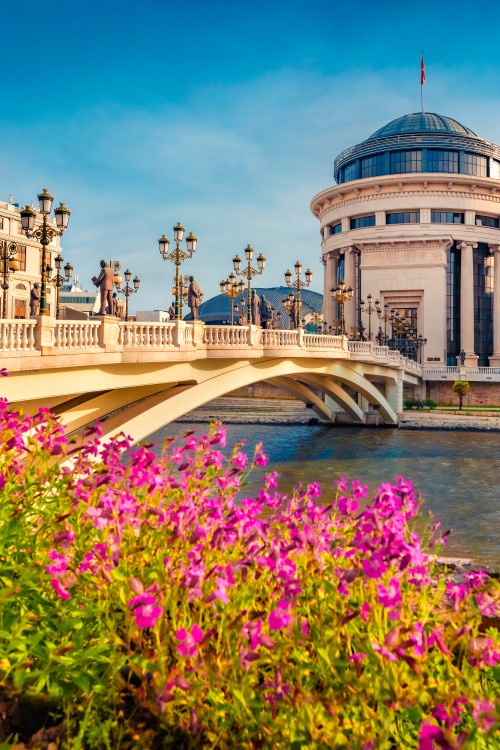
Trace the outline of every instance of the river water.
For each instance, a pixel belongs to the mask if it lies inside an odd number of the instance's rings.
[[[256,443],[262,441],[264,451],[271,459],[265,470],[277,471],[280,477],[278,489],[289,494],[297,483],[320,482],[325,500],[330,498],[334,480],[343,477],[359,480],[373,491],[381,483],[401,476],[412,480],[415,488],[425,499],[424,508],[432,511],[444,530],[452,530],[442,554],[451,557],[469,557],[482,564],[500,568],[500,433],[483,432],[406,430],[298,425],[256,425],[226,424],[228,450],[236,443],[246,440],[246,452],[250,454]],[[160,444],[166,436],[180,435],[190,428],[198,434],[206,432],[207,424],[171,423],[149,438]],[[263,485],[257,472],[244,491],[251,496]]]

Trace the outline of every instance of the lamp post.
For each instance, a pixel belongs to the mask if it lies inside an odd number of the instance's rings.
[[[283,306],[288,313],[291,321],[293,324],[294,320],[291,315],[295,299],[294,295],[291,291],[288,295],[281,300]]]
[[[302,270],[302,265],[300,261],[296,261],[294,268],[296,275],[296,280],[292,282],[292,272],[288,269],[285,273],[285,279],[287,286],[296,289],[297,293],[297,315],[296,313],[297,328],[301,328],[301,289],[309,286],[312,279],[312,271],[308,268],[305,272],[305,281],[301,281],[300,277]]]
[[[251,280],[254,275],[261,275],[265,267],[266,259],[261,252],[257,258],[257,269],[251,266],[251,262],[253,258],[254,249],[248,244],[244,251],[248,266],[241,268],[241,259],[237,254],[233,259],[233,265],[236,275],[247,277],[247,315],[248,323],[253,323],[252,317],[251,286]]]
[[[19,262],[15,257],[18,251],[16,243],[0,240],[0,249],[1,253],[0,260],[1,264],[2,286],[2,317],[3,319],[7,318],[7,291],[9,288],[8,280],[10,273],[19,270],[20,266]]]
[[[20,211],[22,228],[28,238],[34,238],[39,241],[42,246],[41,277],[40,302],[40,315],[47,315],[47,297],[46,293],[48,273],[47,248],[54,237],[62,235],[68,226],[71,211],[62,203],[54,210],[56,229],[48,223],[48,218],[51,212],[54,198],[45,187],[42,193],[38,194],[39,206],[39,211],[42,215],[42,225],[35,228],[36,211],[31,204]]]
[[[173,229],[174,240],[176,244],[175,249],[169,252],[169,247],[170,241],[165,234],[158,240],[160,253],[163,259],[173,261],[175,265],[175,320],[181,320],[182,289],[181,287],[180,268],[181,262],[192,257],[196,249],[197,241],[197,237],[191,232],[186,238],[186,251],[181,250],[181,244],[185,230],[184,226],[179,221]]]
[[[378,319],[384,321],[384,334],[383,345],[387,345],[388,338],[387,333],[387,324],[390,319],[389,310],[389,303],[385,303],[383,307],[384,311],[382,315],[382,310],[379,302],[379,309],[376,310]]]
[[[60,313],[60,290],[63,284],[71,279],[73,272],[73,266],[68,262],[64,267],[65,276],[63,277],[60,272],[64,258],[59,253],[54,260],[56,271],[56,275],[52,277],[50,273],[52,269],[48,268],[48,277],[47,281],[55,286],[56,290],[56,319],[59,319]]]
[[[245,285],[243,281],[237,282],[235,275],[232,272],[227,279],[220,282],[220,290],[222,294],[230,297],[231,303],[231,326],[234,326],[235,299],[244,293]]]
[[[344,306],[346,301],[350,301],[353,297],[354,291],[351,286],[347,287],[344,281],[340,281],[336,287],[330,290],[332,298],[335,301],[340,305],[341,318],[340,319],[340,334],[345,336],[345,323]]]
[[[371,341],[372,337],[371,324],[371,318],[372,314],[381,310],[379,299],[375,300],[374,307],[372,304],[373,297],[370,292],[367,296],[368,305],[366,306],[363,300],[360,301],[360,312],[366,312],[368,316],[368,341]]]
[[[119,282],[115,281],[115,286],[117,293],[125,295],[125,321],[129,321],[128,320],[129,296],[134,293],[138,291],[140,284],[140,280],[136,275],[133,280],[133,286],[130,285],[130,281],[132,276],[132,273],[130,269],[126,269],[124,273],[125,281],[125,285],[120,289],[121,277]]]

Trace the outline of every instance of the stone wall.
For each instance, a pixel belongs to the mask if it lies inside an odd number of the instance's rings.
[[[471,387],[469,393],[463,398],[463,407],[471,406],[494,405],[500,405],[500,383],[493,383],[477,382],[471,381]],[[427,395],[439,403],[445,405],[459,405],[459,397],[450,389],[454,381],[427,381]]]

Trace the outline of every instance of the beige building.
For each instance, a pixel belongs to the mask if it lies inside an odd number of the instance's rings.
[[[377,131],[363,142],[346,150],[336,158],[334,168],[336,184],[322,191],[313,198],[310,208],[320,221],[324,270],[324,318],[333,324],[339,317],[339,303],[332,298],[331,291],[341,280],[353,289],[352,300],[345,302],[346,332],[361,331],[365,338],[370,324],[373,338],[401,350],[425,364],[455,365],[462,350],[468,366],[500,366],[500,147],[479,137],[468,128],[448,117],[424,112],[400,117]],[[380,313],[373,312],[370,321],[360,302],[369,295],[380,302]]]
[[[18,262],[18,269],[6,275],[3,271],[8,270],[8,262],[0,262],[0,284],[9,284],[6,290],[6,314],[1,310],[2,317],[20,319],[30,317],[30,292],[35,282],[40,283],[41,275],[41,258],[42,252],[41,245],[34,239],[28,239],[22,229],[19,204],[13,203],[12,197],[6,202],[0,201],[0,254],[5,254],[5,244],[15,243],[18,252],[12,257]],[[54,268],[53,258],[62,251],[60,244],[60,238],[56,236],[47,248],[49,265]],[[55,289],[52,284],[47,283],[47,305],[49,314],[55,315]],[[56,228],[55,219],[49,218],[48,222]],[[36,226],[41,222],[41,214],[36,221]],[[3,294],[0,300],[0,307],[2,304]]]

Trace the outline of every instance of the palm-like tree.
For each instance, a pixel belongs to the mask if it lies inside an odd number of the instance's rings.
[[[452,391],[458,394],[459,398],[459,410],[462,410],[463,402],[463,398],[470,390],[470,383],[467,381],[455,381],[452,386]]]

